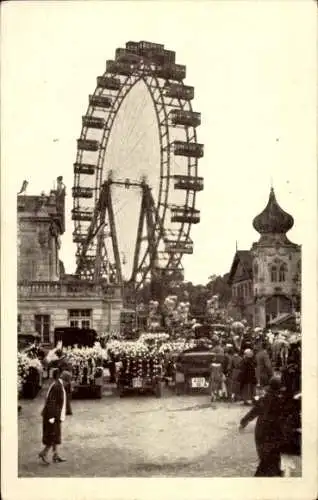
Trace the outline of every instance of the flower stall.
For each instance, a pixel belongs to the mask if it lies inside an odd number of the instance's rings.
[[[107,361],[107,351],[101,347],[97,342],[93,347],[76,347],[78,346],[64,348],[62,353],[66,356],[68,363],[72,366],[73,386],[73,393],[72,397],[75,399],[90,398],[102,398],[103,378],[103,370],[104,362]]]
[[[139,340],[137,341],[130,341],[118,342],[114,341],[108,346],[117,360],[117,365],[118,369],[116,375],[116,379],[118,392],[121,398],[124,393],[131,390],[141,392],[152,391],[157,397],[161,397],[162,391],[163,356],[160,355],[157,349],[150,350],[145,342]]]

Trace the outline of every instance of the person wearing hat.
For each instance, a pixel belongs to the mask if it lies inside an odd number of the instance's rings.
[[[281,465],[281,456],[283,435],[281,423],[283,402],[280,391],[281,387],[281,382],[279,377],[273,377],[270,381],[268,389],[265,396],[256,401],[254,407],[241,419],[239,429],[242,430],[253,420],[257,417],[255,429],[255,441],[259,462],[257,469],[254,475],[260,477],[269,477],[282,476]]]
[[[240,398],[240,385],[239,378],[240,378],[242,358],[238,352],[234,351],[232,356],[231,361],[228,372],[228,391],[230,398],[232,402],[238,401]]]
[[[61,444],[61,425],[65,418],[66,410],[66,394],[63,381],[60,377],[60,373],[59,369],[54,369],[53,376],[54,381],[49,388],[43,409],[41,413],[42,417],[42,441],[44,445],[44,449],[39,453],[39,457],[46,466],[50,463],[47,459],[47,454],[52,446],[53,452],[53,462],[64,462],[65,460],[58,455],[57,446]]]
[[[257,383],[259,387],[263,388],[267,386],[269,381],[273,375],[273,370],[271,362],[270,357],[266,348],[266,342],[261,337],[255,344],[256,353],[255,357],[256,363],[256,369]]]
[[[245,349],[241,363],[240,368],[240,372],[239,376],[241,397],[243,401],[244,405],[251,404],[255,394],[256,384],[256,363],[254,355],[252,349]]]

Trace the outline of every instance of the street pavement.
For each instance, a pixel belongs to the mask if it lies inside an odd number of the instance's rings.
[[[42,465],[37,456],[41,448],[41,411],[45,394],[43,390],[35,400],[21,402],[22,412],[19,417],[19,436],[18,471],[19,477],[248,477],[253,476],[257,463],[257,459],[254,442],[254,423],[250,424],[242,433],[238,432],[239,420],[248,410],[240,404],[217,403],[212,406],[207,395],[194,395],[176,396],[171,389],[166,389],[162,398],[158,399],[151,395],[131,395],[121,398],[109,391],[99,400],[76,400],[72,401],[73,415],[67,416],[62,428],[63,442],[59,453],[68,460],[65,463]]]

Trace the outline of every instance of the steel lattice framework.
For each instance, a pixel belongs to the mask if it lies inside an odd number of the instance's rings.
[[[180,278],[183,273],[181,261],[183,255],[193,252],[190,234],[191,225],[200,222],[200,212],[195,208],[196,192],[203,190],[203,178],[198,176],[198,161],[203,155],[203,145],[197,142],[196,128],[201,122],[201,114],[193,111],[191,102],[194,96],[194,88],[183,84],[186,73],[186,67],[175,63],[175,52],[167,50],[161,45],[148,42],[128,42],[125,49],[117,49],[115,59],[106,62],[106,72],[98,78],[94,94],[89,96],[89,104],[86,114],[82,119],[82,131],[77,143],[77,155],[74,170],[73,204],[72,217],[74,224],[73,240],[77,246],[77,273],[81,278],[93,280],[105,278],[111,282],[122,284],[123,280],[119,244],[112,195],[113,185],[140,190],[141,204],[130,282],[138,289],[146,280],[165,275],[173,279]],[[143,178],[133,181],[115,178],[107,158],[108,147],[115,120],[127,95],[140,81],[144,83],[151,97],[157,122],[160,151],[160,164],[158,170],[158,193],[155,200],[152,189]],[[176,156],[184,161],[182,169],[172,168],[173,160]],[[173,204],[173,191],[181,192],[182,204]],[[183,140],[175,140],[173,132],[177,128]]]

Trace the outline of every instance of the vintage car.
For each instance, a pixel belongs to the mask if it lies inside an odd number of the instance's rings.
[[[130,392],[146,392],[153,393],[158,398],[162,397],[163,381],[163,374],[162,361],[154,354],[150,353],[145,357],[137,357],[127,356],[122,358],[119,365],[120,365],[117,373],[117,388],[119,396],[123,397],[125,393]]]
[[[177,395],[184,393],[189,393],[192,391],[201,392],[205,393],[209,391],[210,383],[211,364],[213,357],[213,353],[210,345],[208,345],[200,341],[196,346],[186,350],[179,354],[176,359],[175,378],[175,390]]]

